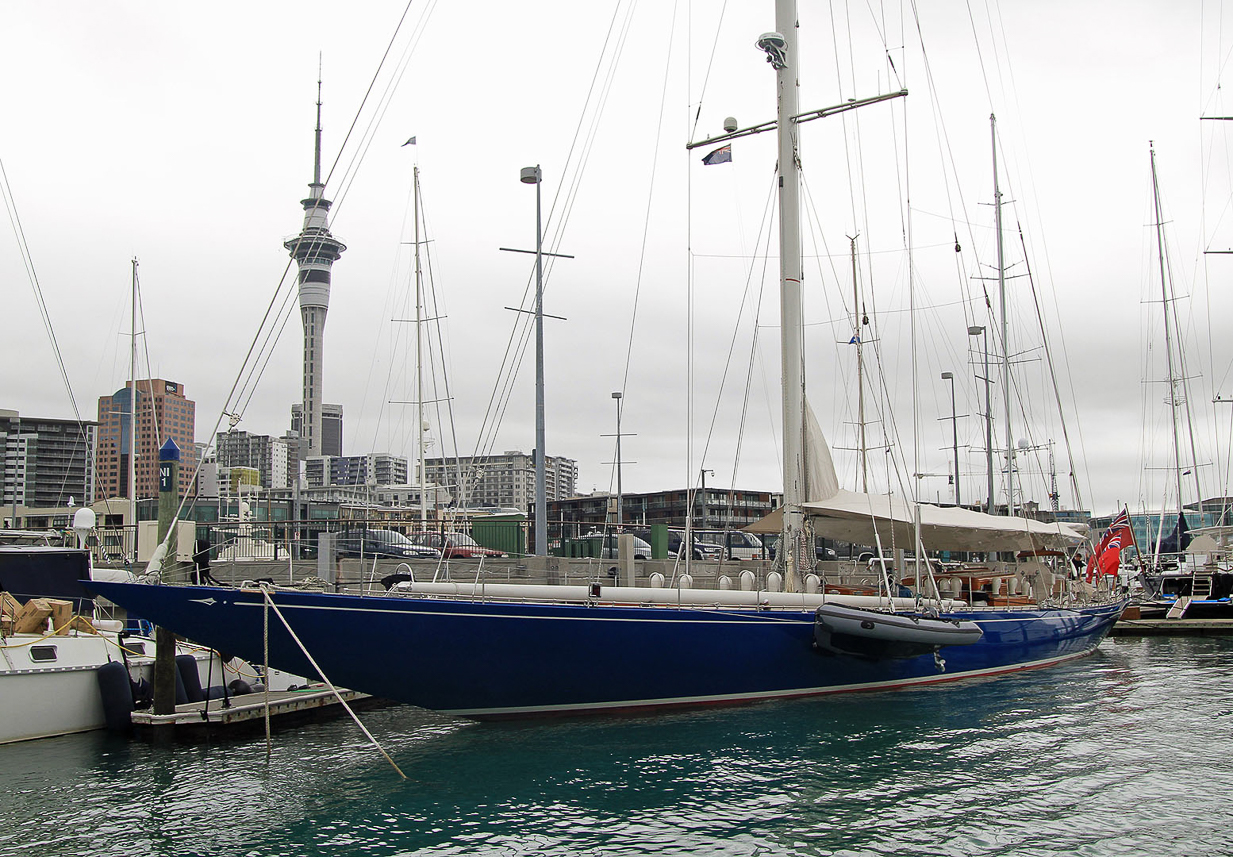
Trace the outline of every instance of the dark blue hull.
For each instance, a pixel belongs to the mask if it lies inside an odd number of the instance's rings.
[[[1044,666],[1092,652],[1121,613],[1124,602],[1071,610],[971,610],[949,615],[978,622],[985,634],[975,645],[943,647],[944,671],[932,656],[879,660],[826,653],[815,647],[813,611],[599,606],[341,595],[278,590],[273,599],[327,677],[337,685],[434,710],[474,717],[521,716],[733,702],[907,686]],[[99,582],[91,584],[103,596],[194,641],[259,664],[265,661],[263,638],[264,609],[261,592],[205,587],[179,587]],[[272,609],[269,613],[269,665],[298,675],[315,672]]]

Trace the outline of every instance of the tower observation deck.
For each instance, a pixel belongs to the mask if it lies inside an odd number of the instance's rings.
[[[324,330],[329,301],[332,265],[347,248],[343,243],[331,235],[329,230],[328,213],[332,203],[324,197],[324,185],[321,179],[321,83],[319,79],[315,139],[314,174],[309,196],[301,201],[305,214],[301,233],[283,243],[296,262],[298,269],[298,295],[304,332],[302,405],[303,421],[302,449],[309,455],[320,455],[322,440],[322,393]]]

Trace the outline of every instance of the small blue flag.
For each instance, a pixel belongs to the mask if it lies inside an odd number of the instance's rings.
[[[731,146],[727,145],[711,152],[702,158],[703,165],[712,165],[731,162],[732,158]]]
[[[850,338],[849,344],[860,344],[861,341],[859,335],[854,335]]]

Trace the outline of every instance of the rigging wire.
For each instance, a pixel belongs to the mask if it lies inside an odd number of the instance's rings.
[[[750,345],[750,358],[745,380],[745,386],[737,435],[737,441],[734,455],[732,485],[736,484],[747,420],[755,364],[759,351],[759,323],[764,300],[765,285],[768,279],[770,260],[769,246],[773,232],[769,227],[769,221],[773,213],[773,190],[772,199],[767,201],[768,210],[767,214],[768,226],[765,232],[768,251],[762,257],[762,272],[759,279],[761,284],[755,306],[755,314]],[[778,464],[782,469],[782,450],[779,445],[777,432],[771,434]],[[766,395],[767,409],[773,411],[769,395]],[[767,393],[770,389],[764,380],[762,389]]]
[[[511,331],[498,373],[498,380],[490,397],[481,425],[474,451],[476,455],[487,455],[495,445],[497,429],[502,421],[516,374],[528,344],[532,326],[531,321],[520,314],[511,324]],[[569,167],[573,160],[593,98],[597,101],[596,88],[617,27],[618,18],[621,8],[621,0],[616,1],[607,31],[592,74],[587,96],[581,110],[562,173],[564,177],[551,201],[544,227],[550,230],[556,225],[552,217],[563,188],[568,183]],[[536,280],[533,267],[523,291],[520,307],[526,307]],[[554,257],[548,255],[543,261],[543,281],[545,289],[549,281]],[[549,252],[555,248],[554,233],[550,232],[547,243]]]
[[[79,437],[85,442],[85,426],[72,387],[42,288],[20,218],[10,182],[2,158],[0,158],[0,187],[12,230],[18,246],[20,256],[33,292],[37,308],[51,344],[59,375],[67,393],[78,427]]]
[[[689,131],[689,139],[695,139],[710,76],[713,69],[719,42],[719,34],[722,29],[724,19],[728,5],[728,0],[724,0],[718,18],[706,69],[704,73],[699,95],[698,104],[694,116],[692,125]]]
[[[700,455],[700,467],[705,467],[709,450],[717,428],[723,396],[747,308],[752,302],[754,307],[753,327],[754,333],[753,341],[756,348],[756,331],[761,308],[766,269],[770,257],[769,248],[762,255],[764,277],[759,282],[759,290],[756,301],[751,301],[751,292],[753,285],[753,264],[748,268],[736,318],[734,322],[727,352],[720,375],[720,379],[714,405]],[[764,237],[769,245],[772,232],[774,202],[777,188],[778,171],[774,169],[768,189],[768,193],[755,247],[761,247]],[[748,385],[745,390],[741,424],[743,429],[744,418],[749,394]],[[738,431],[737,459],[740,450]],[[736,471],[734,465],[733,482]],[[750,364],[752,369],[752,353]]]
[[[84,421],[80,412],[51,318],[19,215],[16,203],[2,158],[0,158],[0,190],[28,280],[31,286],[43,325],[49,339],[59,375],[66,391],[77,426],[77,435],[83,455],[89,455],[89,442]],[[78,452],[74,449],[61,482],[61,495],[67,492],[67,482]],[[15,503],[17,495],[16,485],[13,485]],[[89,466],[89,461],[82,461],[85,466]]]
[[[664,120],[668,90],[667,82],[673,58],[674,39],[670,39],[664,62],[664,84],[661,88],[661,95],[656,124],[655,142],[652,148],[652,160],[647,195],[647,200],[635,279],[634,291],[630,315],[625,362],[620,383],[621,401],[625,398],[632,361],[634,336],[639,310],[650,229],[652,205],[655,197],[657,170],[662,143]],[[610,490],[619,462],[615,452],[620,447],[620,436],[614,442],[613,468],[610,474]],[[673,12],[668,32],[675,33],[679,1],[673,4]]]
[[[580,189],[582,176],[594,148],[599,126],[605,110],[617,67],[622,58],[637,2],[633,0],[625,4],[625,18],[620,17],[623,0],[618,0],[596,62],[587,96],[584,102],[562,172],[563,179],[552,199],[544,225],[546,253],[555,253],[561,243]],[[533,325],[528,313],[520,312],[513,322],[496,383],[485,412],[475,446],[473,462],[482,462],[495,448],[498,429],[510,404],[517,373],[530,342]],[[543,281],[545,293],[555,264],[555,256],[545,255],[543,262]],[[533,268],[523,292],[521,307],[526,305],[536,281]]]

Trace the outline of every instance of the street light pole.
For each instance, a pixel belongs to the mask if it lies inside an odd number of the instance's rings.
[[[961,506],[959,462],[957,448],[957,421],[954,376],[951,371],[944,371],[941,375],[941,380],[950,380],[952,404],[952,433],[955,471],[954,479],[955,491],[955,507]]]
[[[538,166],[523,168],[520,175],[521,182],[536,185],[536,290],[535,313],[536,337],[536,449],[534,462],[536,478],[535,513],[535,556],[547,556],[547,534],[545,438],[543,319],[541,192],[542,171]]]
[[[700,471],[701,477],[701,510],[702,529],[706,529],[706,482],[705,478],[707,473],[714,475],[714,470],[703,469]]]
[[[973,325],[968,328],[969,336],[982,336],[984,359],[984,375],[982,379],[985,385],[986,450],[987,456],[987,514],[993,514],[995,497],[994,490],[992,434],[990,379],[989,374],[989,357],[987,345],[987,332],[984,326]]]

